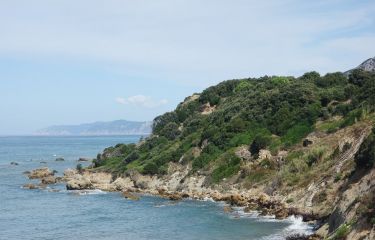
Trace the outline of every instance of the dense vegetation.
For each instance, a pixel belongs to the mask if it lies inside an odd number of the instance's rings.
[[[232,175],[240,170],[241,159],[235,155],[236,148],[240,146],[246,146],[255,159],[261,149],[269,149],[273,155],[281,150],[288,149],[302,142],[303,138],[315,129],[317,120],[324,121],[319,127],[321,131],[332,132],[354,123],[362,117],[364,113],[372,113],[375,109],[375,74],[358,70],[354,70],[349,77],[341,73],[331,73],[321,76],[316,72],[309,72],[298,78],[293,77],[267,76],[259,78],[253,78],[225,81],[215,86],[208,88],[198,95],[194,95],[178,105],[175,111],[166,113],[156,118],[153,124],[153,134],[137,144],[119,144],[108,149],[94,161],[95,166],[115,172],[122,173],[131,169],[135,169],[145,174],[166,174],[168,162],[192,163],[192,171],[210,171],[213,182],[217,182]],[[269,174],[275,166],[269,162],[265,162],[263,168],[254,175],[248,174],[248,178],[259,181],[263,175]],[[318,149],[306,156],[306,167],[311,166],[322,157],[322,152]],[[362,154],[373,154],[373,149],[365,150]],[[359,160],[359,164],[374,164]],[[207,108],[215,109],[210,113],[205,112]],[[293,172],[292,165],[288,171]]]

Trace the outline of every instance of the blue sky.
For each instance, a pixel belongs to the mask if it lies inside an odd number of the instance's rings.
[[[126,119],[131,120],[150,120],[163,112],[173,110],[185,97],[226,79],[267,75],[300,75],[304,72],[314,70],[322,73],[348,70],[375,54],[375,1],[350,1],[328,0],[307,1],[287,0],[280,1],[222,0],[108,0],[104,1],[92,0],[0,0],[0,134],[29,134],[37,129],[56,124],[74,124],[104,120]]]

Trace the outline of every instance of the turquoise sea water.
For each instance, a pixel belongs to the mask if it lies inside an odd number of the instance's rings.
[[[105,137],[0,137],[0,239],[130,239],[224,239],[284,239],[286,235],[292,232],[303,232],[308,231],[308,227],[299,220],[292,218],[282,221],[266,218],[260,218],[253,214],[245,214],[239,209],[229,214],[223,212],[223,203],[216,203],[209,201],[202,201],[186,200],[175,202],[151,196],[143,196],[140,201],[133,201],[125,199],[118,193],[106,193],[98,190],[77,194],[77,192],[66,191],[63,184],[52,185],[44,190],[31,190],[23,189],[22,185],[33,181],[26,178],[22,173],[27,170],[45,166],[58,171],[57,175],[61,174],[65,168],[75,168],[78,157],[94,157],[106,147],[121,143],[137,142],[141,136],[107,136]],[[65,162],[55,162],[56,157],[64,157]],[[10,165],[16,161],[19,165]],[[60,192],[51,192],[57,188]]]

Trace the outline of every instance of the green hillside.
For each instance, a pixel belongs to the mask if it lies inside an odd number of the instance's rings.
[[[317,128],[322,131],[332,133],[339,129],[353,124],[362,118],[373,115],[375,104],[375,74],[356,69],[348,77],[339,72],[331,73],[321,76],[316,72],[309,72],[300,77],[269,76],[225,81],[215,86],[209,87],[200,94],[194,94],[178,105],[175,111],[169,112],[155,118],[152,135],[137,144],[119,144],[105,150],[103,154],[99,154],[94,163],[94,167],[120,174],[132,169],[137,170],[144,174],[166,174],[168,162],[178,162],[182,164],[192,163],[192,173],[197,171],[206,172],[211,176],[211,182],[215,183],[236,173],[240,170],[241,160],[234,152],[240,145],[249,149],[251,153],[251,158],[256,159],[261,149],[268,149],[273,156],[282,150],[290,150],[297,144],[301,145],[303,139]],[[274,162],[266,161],[255,176],[249,176],[253,181],[257,181],[277,168]],[[307,157],[304,164],[311,165],[315,157]]]

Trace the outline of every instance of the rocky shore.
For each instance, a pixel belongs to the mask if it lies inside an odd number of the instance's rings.
[[[69,169],[65,170],[62,176],[55,176],[56,172],[46,168],[35,169],[30,172],[25,173],[31,179],[40,179],[40,184],[25,184],[23,188],[32,189],[44,189],[48,184],[65,183],[67,190],[86,190],[97,189],[110,192],[121,192],[123,197],[132,200],[137,200],[144,194],[150,194],[159,196],[171,200],[176,201],[186,198],[201,200],[211,199],[215,201],[223,201],[229,204],[223,209],[226,213],[232,211],[232,207],[243,207],[245,212],[257,212],[261,215],[268,216],[272,216],[278,219],[284,219],[293,215],[297,215],[302,216],[304,221],[310,223],[315,226],[316,234],[309,236],[297,236],[289,239],[323,239],[330,226],[344,215],[352,215],[356,208],[350,207],[356,195],[365,194],[371,187],[375,185],[375,170],[371,171],[359,181],[352,184],[335,205],[335,215],[325,215],[318,211],[325,206],[305,204],[310,196],[301,190],[292,192],[288,195],[277,194],[269,195],[261,188],[256,188],[246,189],[237,184],[221,184],[213,185],[207,184],[207,176],[197,174],[189,174],[191,166],[174,163],[170,163],[167,174],[162,176],[154,175],[143,175],[135,171],[130,171],[123,175],[119,176],[106,172],[88,168],[79,171],[75,169]],[[372,232],[364,232],[360,230],[351,232],[352,239],[367,239],[360,236],[374,236]],[[287,202],[291,195],[299,200],[292,203]]]
[[[233,187],[230,189],[208,187],[204,186],[205,180],[203,176],[190,176],[186,175],[189,171],[181,166],[174,165],[169,167],[175,171],[173,173],[163,177],[142,175],[137,172],[132,172],[127,176],[114,177],[112,174],[104,172],[97,172],[87,169],[80,172],[74,169],[66,169],[62,177],[56,177],[53,171],[47,168],[42,168],[33,170],[27,175],[31,179],[40,179],[40,184],[25,184],[23,188],[34,189],[45,188],[47,184],[66,183],[66,190],[84,190],[97,189],[110,192],[122,192],[123,197],[133,200],[138,200],[140,195],[145,194],[157,195],[170,200],[176,201],[184,198],[199,199],[197,200],[211,199],[215,201],[223,201],[233,206],[237,206],[244,207],[245,212],[257,211],[262,215],[273,216],[277,219],[284,219],[291,215],[304,215],[306,218],[308,215],[291,208],[285,203],[260,191],[242,191]],[[230,211],[230,207],[225,210]]]

